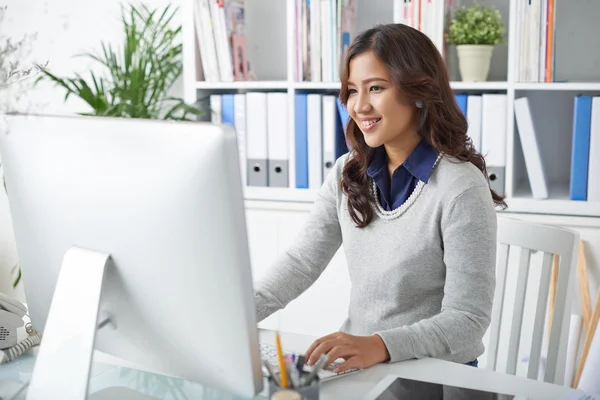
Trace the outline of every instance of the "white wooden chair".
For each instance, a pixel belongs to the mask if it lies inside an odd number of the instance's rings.
[[[523,316],[531,253],[537,251],[543,253],[541,275],[533,325],[533,331],[527,376],[531,379],[538,379],[539,364],[545,327],[546,310],[548,303],[553,256],[558,255],[560,259],[552,323],[548,343],[548,351],[544,377],[544,381],[562,385],[564,380],[571,307],[571,298],[574,294],[570,289],[575,275],[577,251],[580,233],[563,228],[522,221],[499,216],[498,220],[496,288],[489,334],[487,361],[487,369],[498,370],[498,349],[505,296],[506,280],[510,246],[520,247],[518,273],[507,356],[506,373],[516,375]]]

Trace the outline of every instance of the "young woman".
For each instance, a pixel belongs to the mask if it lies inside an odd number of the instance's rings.
[[[495,205],[505,205],[502,199],[490,189],[484,159],[474,148],[467,134],[467,121],[455,101],[444,62],[436,48],[426,35],[406,25],[390,24],[373,28],[358,35],[350,47],[344,64],[340,97],[351,117],[346,131],[351,151],[340,158],[327,176],[304,228],[294,244],[283,253],[254,290],[259,321],[284,307],[313,284],[343,243],[351,281],[349,314],[340,331],[316,340],[306,353],[309,365],[325,353],[329,363],[339,358],[346,360],[336,370],[366,368],[381,362],[431,357],[474,365],[484,350],[482,338],[489,324],[495,285],[496,223]]]

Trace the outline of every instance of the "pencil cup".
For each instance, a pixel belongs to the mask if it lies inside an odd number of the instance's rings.
[[[285,389],[281,387],[271,378],[269,378],[269,398],[272,400],[319,400],[319,390],[320,384],[318,376],[308,385],[297,387],[298,388],[289,387]],[[303,373],[303,377],[309,374],[307,373]]]

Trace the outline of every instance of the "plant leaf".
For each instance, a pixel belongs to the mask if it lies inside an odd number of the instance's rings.
[[[17,287],[22,278],[22,272],[21,268],[18,265],[14,266],[18,268],[18,271],[17,276],[13,282],[13,288]]]
[[[124,34],[124,39],[121,46],[100,42],[100,52],[89,51],[76,55],[89,58],[97,63],[104,71],[90,72],[90,83],[77,74],[69,78],[60,78],[43,68],[44,76],[66,91],[65,100],[74,95],[85,101],[94,111],[81,113],[83,115],[98,115],[137,118],[166,119],[185,118],[202,113],[191,105],[186,105],[182,99],[170,97],[169,92],[183,72],[181,35],[182,27],[173,23],[179,8],[168,5],[162,8],[153,9],[144,4],[136,5],[121,6],[121,21]]]
[[[503,44],[505,28],[500,12],[493,6],[476,3],[470,7],[462,6],[455,10],[455,15],[449,26],[447,34],[447,43],[456,45],[469,44],[490,45]]]

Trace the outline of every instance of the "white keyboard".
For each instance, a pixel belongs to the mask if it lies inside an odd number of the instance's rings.
[[[261,358],[272,366],[275,373],[279,372],[278,371],[278,362],[277,353],[275,345],[261,343],[260,346]],[[341,361],[335,361],[327,367],[318,372],[318,376],[321,381],[328,380],[353,372],[358,371],[357,369],[348,370],[337,374],[333,371],[337,366],[341,364]],[[311,370],[311,366],[306,365],[305,369],[309,371]],[[292,355],[293,353],[284,351],[284,355]]]

